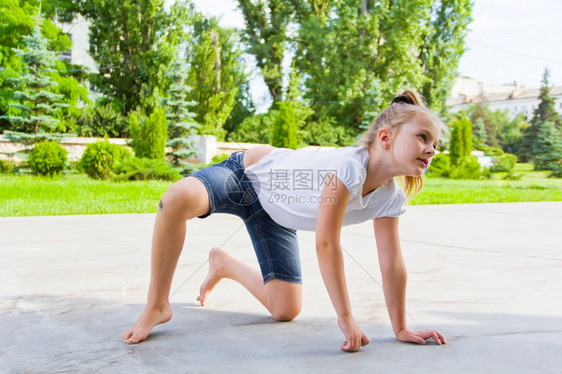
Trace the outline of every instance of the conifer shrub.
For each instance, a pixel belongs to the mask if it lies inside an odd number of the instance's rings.
[[[275,147],[295,149],[297,148],[298,144],[297,120],[294,108],[291,103],[285,102],[281,102],[278,114],[273,124],[271,143]]]
[[[36,144],[34,149],[30,153],[28,159],[30,169],[34,174],[48,176],[53,176],[60,175],[65,168],[67,160],[67,152],[59,143],[51,141],[41,142]]]
[[[87,174],[90,178],[97,179],[107,179],[112,173],[118,162],[132,157],[131,153],[126,149],[118,145],[110,143],[107,141],[99,141],[88,145],[80,161],[80,169]]]
[[[148,118],[144,118],[140,115],[133,112],[129,118],[129,131],[132,139],[130,145],[134,151],[136,157],[141,158],[159,159],[164,160],[167,137],[167,129],[165,112],[162,107],[157,107]]]

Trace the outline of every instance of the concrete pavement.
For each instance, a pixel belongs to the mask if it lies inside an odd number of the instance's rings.
[[[351,373],[457,372],[466,373],[560,373],[562,369],[562,203],[532,203],[421,206],[410,207],[401,220],[402,247],[409,274],[407,310],[410,328],[436,328],[448,338],[447,346],[403,344],[395,340],[385,308],[371,223],[345,227],[342,236],[348,282],[355,318],[373,342],[353,355],[338,350],[343,338],[319,273],[315,257],[313,233],[299,232],[304,278],[304,304],[302,314],[292,323],[277,323],[242,287],[231,281],[223,281],[213,292],[205,308],[196,305],[200,282],[205,278],[208,249],[222,245],[231,255],[255,265],[253,249],[240,219],[222,214],[188,222],[188,237],[172,287],[173,320],[156,328],[148,340],[135,346],[122,343],[119,335],[135,321],[144,306],[149,277],[150,242],[154,215],[119,215],[0,218],[0,373],[64,373],[68,372],[137,373]]]

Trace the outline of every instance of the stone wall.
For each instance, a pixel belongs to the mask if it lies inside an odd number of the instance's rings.
[[[199,148],[199,152],[196,161],[202,163],[209,163],[214,156],[225,153],[230,154],[234,152],[249,149],[260,145],[261,144],[228,142],[218,142],[214,136],[208,135],[194,136]],[[88,144],[98,141],[105,140],[101,138],[71,137],[61,142],[61,145],[68,151],[68,160],[75,161],[80,159]],[[26,149],[21,143],[14,143],[9,140],[4,135],[0,135],[0,159],[22,160],[22,157],[16,154]],[[107,140],[111,143],[126,147],[129,139],[121,138],[111,138]]]

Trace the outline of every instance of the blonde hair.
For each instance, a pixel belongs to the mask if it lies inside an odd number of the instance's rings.
[[[385,109],[381,113],[365,132],[358,142],[358,144],[370,148],[376,140],[379,130],[386,128],[392,130],[397,130],[402,125],[417,117],[421,117],[430,122],[442,133],[447,131],[446,125],[433,113],[428,109],[424,102],[422,97],[413,91],[406,90],[394,98],[390,105]],[[401,176],[404,186],[404,191],[407,197],[413,197],[423,188],[423,177],[407,176]]]

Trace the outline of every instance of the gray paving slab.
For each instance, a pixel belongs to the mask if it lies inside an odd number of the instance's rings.
[[[448,339],[447,346],[403,344],[394,339],[384,304],[371,223],[345,227],[342,236],[351,299],[356,320],[373,341],[354,355],[339,351],[342,337],[316,264],[313,233],[299,232],[304,278],[304,304],[302,314],[292,323],[277,323],[240,285],[224,280],[214,291],[206,307],[197,306],[195,300],[206,271],[207,252],[212,246],[223,246],[229,253],[251,264],[256,264],[248,236],[239,218],[223,215],[188,222],[188,237],[174,280],[172,302],[174,317],[169,323],[156,327],[149,339],[138,345],[125,345],[119,335],[134,322],[144,306],[149,276],[150,243],[154,214],[0,218],[0,373],[128,372],[143,373],[337,373],[362,372],[561,373],[562,339],[562,203],[536,203],[411,206],[401,220],[402,247],[409,272],[407,312],[410,327],[438,328]]]

